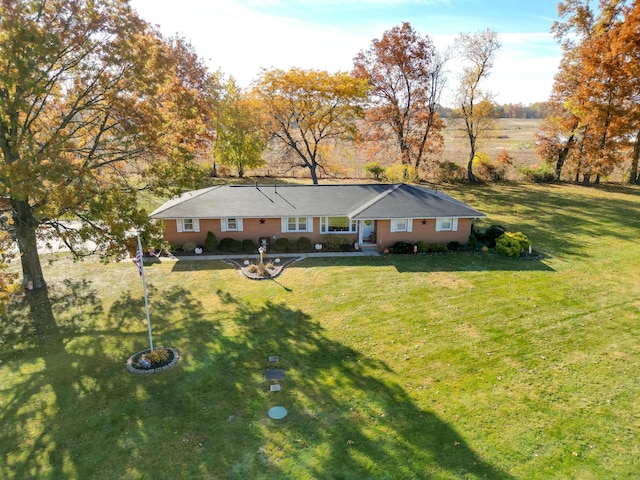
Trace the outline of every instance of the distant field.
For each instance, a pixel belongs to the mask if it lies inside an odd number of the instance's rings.
[[[487,137],[480,140],[478,151],[488,154],[491,160],[495,160],[499,152],[503,149],[507,150],[514,160],[514,166],[529,166],[542,162],[535,151],[534,135],[543,120],[537,119],[496,119],[496,125],[497,129],[491,132]],[[443,134],[445,139],[445,148],[439,159],[443,161],[450,161],[461,164],[466,164],[469,153],[469,146],[468,139],[460,121],[450,120]]]
[[[493,161],[502,149],[506,149],[513,158],[514,167],[508,176],[512,179],[517,178],[517,167],[542,163],[535,151],[534,135],[543,120],[537,119],[496,119],[497,128],[479,142],[479,152],[487,153]],[[368,177],[362,167],[370,160],[362,149],[355,148],[350,143],[333,149],[331,155],[333,159],[330,163],[329,174],[320,171],[320,177],[327,179],[335,178],[346,179],[350,178],[355,179]],[[447,127],[443,132],[445,143],[444,151],[439,155],[428,158],[426,162],[441,161],[449,161],[462,165],[466,165],[469,153],[468,140],[460,122],[456,120],[447,120]],[[265,176],[277,176],[293,178],[305,178],[309,177],[307,169],[298,168],[289,170],[285,167],[278,167],[276,163],[271,163],[264,168],[249,172],[250,175]],[[390,164],[383,158],[379,158],[379,163],[383,165]]]

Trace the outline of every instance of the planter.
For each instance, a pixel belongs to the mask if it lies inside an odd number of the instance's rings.
[[[158,363],[151,363],[145,360],[145,355],[149,353],[149,349],[138,352],[130,356],[127,361],[127,370],[132,373],[137,374],[151,374],[166,370],[177,364],[179,360],[179,354],[177,350],[169,347],[161,347],[153,349],[155,350],[165,349],[168,353],[168,357],[165,361]]]

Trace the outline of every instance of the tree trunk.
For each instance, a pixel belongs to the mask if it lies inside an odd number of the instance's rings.
[[[589,174],[583,174],[583,178],[582,185],[584,186],[588,186],[590,185],[590,181],[591,175]]]
[[[628,182],[630,184],[636,184],[640,183],[640,175],[638,175],[638,166],[640,158],[640,129],[637,134],[634,146],[631,165]]]
[[[37,247],[36,234],[36,230],[39,224],[34,217],[32,209],[27,200],[18,200],[12,199],[11,204],[14,215],[15,229],[15,237],[19,248],[23,277],[23,285],[26,291],[39,291],[46,288],[46,283],[44,279]]]
[[[315,164],[310,165],[309,168],[313,184],[316,185],[318,184],[318,179],[316,170],[317,166],[317,164],[313,163]]]
[[[560,181],[562,170],[567,157],[571,147],[572,147],[574,140],[574,135],[571,135],[568,140],[565,146],[558,155],[558,159],[556,165],[555,172],[557,181]]]
[[[468,180],[473,183],[477,181],[476,177],[473,172],[473,161],[475,157],[475,153],[472,149],[468,163],[467,168]]]

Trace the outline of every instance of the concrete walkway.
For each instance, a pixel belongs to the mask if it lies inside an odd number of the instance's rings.
[[[371,248],[353,252],[324,252],[302,253],[269,253],[265,254],[265,260],[270,260],[276,258],[312,258],[351,257],[369,257],[381,255],[377,249]],[[230,254],[212,255],[203,254],[199,255],[173,255],[169,257],[156,257],[161,261],[202,260],[236,260],[240,258],[254,259],[253,258],[259,259],[258,252],[249,254],[245,253]]]

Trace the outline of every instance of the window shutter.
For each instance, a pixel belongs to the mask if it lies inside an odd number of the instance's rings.
[[[287,217],[282,217],[281,220],[281,231],[282,233],[286,233],[288,229],[288,221]]]
[[[194,232],[200,232],[199,219],[193,219],[193,226]]]
[[[182,219],[176,219],[177,232],[179,233],[183,232],[183,223]]]
[[[390,232],[392,233],[396,232],[396,221],[395,219],[391,219],[390,222]]]
[[[412,225],[413,219],[407,219],[407,232],[412,232]]]
[[[436,231],[441,231],[442,229],[442,220],[441,218],[437,218],[436,221]]]
[[[237,223],[237,230],[239,231],[243,231],[243,223],[242,218],[238,218],[236,219]]]
[[[452,231],[457,231],[458,227],[458,220],[457,218],[453,218],[452,221]]]
[[[313,232],[313,221],[314,217],[307,217],[307,232]]]
[[[220,220],[221,228],[221,232],[226,232],[227,230],[227,221],[225,218],[221,218]]]

